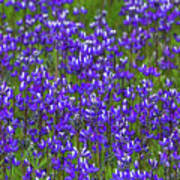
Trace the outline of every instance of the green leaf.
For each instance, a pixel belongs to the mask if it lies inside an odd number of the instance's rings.
[[[39,165],[39,168],[42,168],[47,162],[47,157],[46,157],[42,159]]]

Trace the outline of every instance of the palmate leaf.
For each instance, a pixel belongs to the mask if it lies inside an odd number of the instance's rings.
[[[22,177],[23,176],[22,171],[19,167],[14,167],[13,165],[12,169],[12,173],[11,178],[13,179],[20,180]]]
[[[32,161],[30,161],[33,167],[33,168],[37,169],[39,166],[39,158],[35,159],[33,159],[33,154],[31,160]]]
[[[37,167],[42,168],[43,167],[47,164],[48,160],[46,156],[45,158],[43,158],[39,164],[39,166]]]
[[[4,159],[3,158],[0,162],[0,168],[3,163]]]
[[[49,57],[45,58],[45,64],[44,62],[45,67],[49,69],[51,72],[55,70],[55,55],[48,54],[48,56]]]
[[[33,154],[32,153],[32,152],[27,153],[29,154],[28,157],[29,160],[33,167],[33,168],[38,169],[43,167],[47,164],[48,160],[48,158],[47,157],[43,157],[42,159],[42,157],[38,158],[34,158]]]

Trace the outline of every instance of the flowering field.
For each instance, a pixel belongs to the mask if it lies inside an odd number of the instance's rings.
[[[174,0],[58,0],[0,0],[0,180],[149,180],[180,180],[180,60],[180,0]]]

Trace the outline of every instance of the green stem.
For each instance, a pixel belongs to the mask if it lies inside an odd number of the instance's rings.
[[[98,175],[98,179],[100,180],[101,179],[100,168],[101,170],[100,163],[101,165],[100,160],[100,153],[99,148],[99,144],[97,141],[96,145],[97,153],[96,151],[96,156],[97,168],[99,168]]]
[[[55,74],[55,80],[57,80],[58,76],[58,72],[59,58],[59,54],[57,49],[56,56],[56,61]]]
[[[24,138],[26,139],[27,134],[28,120],[28,108],[27,104],[25,104],[24,117],[24,124],[25,122],[24,127]],[[25,89],[25,99],[27,95],[26,90]]]
[[[76,140],[78,153],[78,160],[79,158],[80,152],[80,148],[79,135],[79,130],[77,133],[76,139],[77,138]],[[79,159],[78,162],[78,166],[77,179],[79,179],[80,173],[80,168]]]

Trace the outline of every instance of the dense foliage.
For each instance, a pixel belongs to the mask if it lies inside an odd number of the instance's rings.
[[[21,179],[26,180],[37,179],[56,180],[144,180],[180,180],[180,82],[179,78],[180,72],[180,37],[179,33],[180,17],[180,0],[126,0],[122,1],[114,0],[74,0],[0,0],[0,179],[17,180]]]

